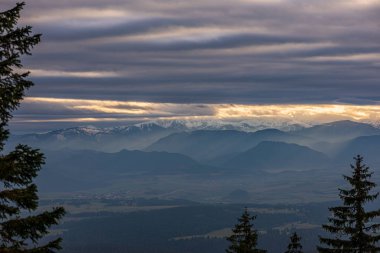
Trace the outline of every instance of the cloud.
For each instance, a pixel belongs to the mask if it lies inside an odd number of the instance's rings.
[[[117,77],[120,75],[116,73],[109,71],[80,71],[82,72],[76,71],[66,71],[52,70],[36,69],[32,69],[30,70],[29,70],[34,77],[68,77],[89,78],[100,78],[113,77]]]
[[[320,62],[329,61],[341,61],[346,62],[351,61],[368,62],[379,63],[380,61],[380,53],[368,53],[366,54],[353,54],[349,55],[329,56],[318,56],[307,58],[306,59],[306,60],[315,61],[322,61]]]
[[[380,35],[378,31],[380,20],[380,1],[376,0],[268,0],[197,0],[191,1],[175,0],[74,0],[62,1],[35,0],[28,2],[22,14],[21,23],[32,25],[35,31],[43,34],[42,41],[33,51],[33,56],[23,58],[24,68],[32,70],[31,79],[37,84],[26,94],[31,97],[49,97],[104,101],[133,101],[150,103],[184,105],[192,104],[209,105],[213,113],[215,104],[335,104],[339,101],[349,101],[354,104],[372,104],[380,99],[379,73]],[[139,117],[139,113],[133,115],[129,107],[102,106],[100,111],[97,104],[81,104],[82,108],[64,107],[56,103],[47,104],[61,109],[51,110],[74,119],[73,114],[89,113],[88,118],[118,118],[119,112],[130,112],[128,117]],[[184,113],[172,112],[178,116],[186,117],[186,110],[202,115],[201,110],[183,106]],[[14,0],[5,0],[0,3],[1,10],[14,6]],[[167,109],[157,109],[153,115],[166,117]],[[140,117],[147,117],[145,106]],[[210,111],[202,110],[208,115]]]
[[[77,112],[78,115],[87,115],[87,117],[78,117],[80,118],[84,118],[83,122],[87,119],[92,119],[98,115],[100,119],[106,115],[110,117],[117,117],[121,118],[134,117],[144,118],[149,117],[166,117],[189,116],[210,116],[214,114],[212,106],[195,104],[184,104],[162,103],[154,103],[130,101],[100,100],[86,99],[49,98],[43,97],[27,97],[23,102],[25,111],[26,110],[30,112],[23,114],[35,114],[39,112],[35,109],[39,107],[46,108],[52,108],[52,110],[66,111],[69,116],[69,120],[72,120],[73,112]],[[65,119],[52,119],[54,121]],[[51,119],[42,119],[48,121]]]
[[[231,120],[244,120],[246,121],[260,119],[293,120],[305,123],[318,123],[344,119],[375,122],[380,120],[380,103],[369,105],[327,104],[291,104],[275,105],[223,104],[191,104],[138,102],[134,101],[126,101],[83,99],[52,98],[40,97],[29,97],[24,100],[22,109],[18,112],[14,122],[36,123],[51,122],[89,122],[106,121],[110,122],[120,120],[140,120],[185,119],[189,120],[206,119]],[[42,112],[37,108],[45,108]],[[28,119],[27,115],[34,115]]]

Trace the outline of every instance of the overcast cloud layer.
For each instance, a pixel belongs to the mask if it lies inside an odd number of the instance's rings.
[[[35,31],[43,34],[43,41],[24,62],[27,68],[32,70],[32,78],[36,84],[27,94],[32,97],[70,98],[168,103],[190,103],[209,104],[213,103],[256,104],[377,104],[380,99],[380,0],[205,0],[140,0],[136,1],[116,0],[69,0],[65,1],[29,0],[22,15],[22,23],[32,25]],[[0,6],[2,10],[12,7],[16,1],[2,0]],[[22,115],[28,113],[25,107]]]

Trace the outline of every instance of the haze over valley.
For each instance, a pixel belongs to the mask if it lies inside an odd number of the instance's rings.
[[[11,137],[9,144],[28,143],[40,148],[47,155],[47,163],[39,178],[41,192],[66,196],[107,194],[126,197],[171,198],[181,198],[201,202],[238,202],[245,201],[257,203],[294,203],[336,200],[336,184],[342,181],[340,175],[346,171],[353,156],[361,153],[370,165],[375,168],[380,165],[380,159],[377,154],[380,147],[380,129],[368,124],[350,121],[340,121],[306,127],[288,124],[275,129],[268,126],[252,126],[245,124],[199,123],[180,121],[170,122],[151,122],[122,127],[107,128],[85,127],[77,127],[36,134],[16,135]]]

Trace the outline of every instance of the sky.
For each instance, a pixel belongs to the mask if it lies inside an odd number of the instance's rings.
[[[39,0],[28,0],[19,24],[32,25],[35,32],[43,34],[42,41],[33,51],[33,55],[23,58],[25,69],[30,70],[35,86],[29,90],[11,125],[17,132],[83,124],[134,122],[146,120],[183,118],[188,119],[210,118],[221,119],[291,118],[296,121],[306,120],[320,122],[343,119],[362,121],[380,121],[380,0],[149,0],[67,0],[63,1]],[[7,10],[17,2],[12,0],[0,0],[0,10]]]

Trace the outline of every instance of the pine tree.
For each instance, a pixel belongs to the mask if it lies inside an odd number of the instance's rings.
[[[303,253],[302,248],[302,246],[300,242],[301,238],[301,237],[298,236],[296,232],[295,231],[291,237],[290,236],[290,241],[291,241],[288,246],[288,250],[284,253]]]
[[[0,13],[0,132],[0,180],[1,184],[0,189],[0,252],[21,252],[50,253],[60,248],[61,237],[43,245],[39,244],[40,239],[47,235],[50,226],[58,223],[59,219],[64,215],[65,211],[62,207],[55,208],[51,211],[46,211],[39,214],[33,215],[38,206],[37,188],[33,181],[44,162],[44,157],[42,153],[25,145],[19,145],[10,153],[4,155],[4,146],[9,136],[7,127],[13,111],[18,108],[20,102],[24,96],[25,91],[33,85],[32,81],[26,80],[30,72],[21,72],[22,66],[20,58],[23,55],[30,55],[30,51],[40,40],[40,35],[33,35],[30,26],[16,27],[24,4],[18,2],[14,8]]]
[[[231,244],[226,251],[228,253],[265,253],[265,250],[257,249],[257,243],[258,235],[257,230],[255,230],[251,221],[255,220],[257,216],[251,216],[249,213],[246,207],[242,215],[238,220],[239,223],[235,225],[235,226],[232,230],[233,234],[226,238]]]
[[[320,243],[327,245],[324,247],[318,246],[318,251],[322,253],[334,252],[345,253],[371,253],[380,252],[380,248],[378,242],[380,239],[380,235],[376,234],[380,228],[380,224],[372,223],[373,219],[380,216],[380,210],[370,211],[365,211],[365,205],[377,199],[379,193],[370,193],[376,184],[370,180],[373,173],[363,162],[363,158],[359,154],[355,159],[355,165],[351,165],[352,171],[352,176],[344,176],[344,178],[350,185],[351,189],[339,189],[340,193],[339,196],[343,202],[342,206],[333,207],[328,209],[332,212],[332,217],[329,218],[329,224],[323,225],[323,229],[334,235],[332,238],[320,237]]]

